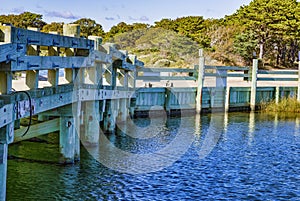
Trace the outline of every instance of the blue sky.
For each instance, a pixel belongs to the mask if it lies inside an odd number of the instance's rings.
[[[111,26],[115,25],[122,21],[131,24],[135,22],[139,22],[151,24],[164,18],[169,18],[174,19],[185,16],[203,16],[206,18],[221,18],[225,16],[234,13],[240,6],[249,4],[251,0],[182,0],[178,1],[170,0],[115,0],[108,1],[100,0],[82,0],[80,1],[74,0],[0,0],[0,14],[19,14],[25,11],[28,11],[41,14],[43,15],[43,20],[49,23],[53,21],[69,23],[84,17],[94,19],[98,23],[102,25],[105,31],[109,30]]]

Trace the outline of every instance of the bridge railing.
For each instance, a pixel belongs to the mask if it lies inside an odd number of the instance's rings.
[[[0,128],[14,123],[14,121],[31,115],[35,115],[49,110],[71,104],[78,100],[83,101],[91,101],[117,99],[127,99],[132,96],[135,86],[136,69],[143,67],[143,62],[139,61],[135,55],[130,55],[125,51],[117,50],[113,44],[107,44],[101,45],[102,41],[101,37],[91,36],[87,39],[79,37],[80,27],[77,25],[64,25],[64,35],[42,33],[35,29],[31,30],[22,29],[11,26],[0,26]],[[25,76],[15,81],[15,74],[21,73]],[[26,93],[30,95],[31,100],[23,93],[17,93],[25,89]],[[74,89],[78,90],[78,96],[74,98]]]

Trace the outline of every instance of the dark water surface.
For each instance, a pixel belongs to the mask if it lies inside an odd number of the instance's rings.
[[[63,166],[56,164],[58,155],[57,135],[48,135],[43,142],[25,142],[15,145],[10,145],[9,156],[17,156],[23,159],[10,159],[8,165],[7,200],[300,200],[300,118],[261,114],[231,113],[227,115],[217,114],[167,119],[163,118],[152,119],[152,124],[149,119],[135,119],[135,124],[138,128],[130,127],[120,130],[114,135],[106,136],[114,146],[134,156],[142,156],[142,158],[128,157],[128,164],[112,151],[114,149],[108,146],[106,152],[99,148],[87,149],[81,147],[81,161],[75,165]],[[152,161],[148,158],[143,158],[149,152],[156,159]],[[114,169],[108,168],[100,163],[102,158],[106,158],[105,164]],[[168,152],[159,152],[167,147]],[[106,161],[110,158],[115,162]],[[149,168],[148,164],[155,165]],[[172,149],[178,146],[178,150]],[[114,164],[119,160],[120,164]]]

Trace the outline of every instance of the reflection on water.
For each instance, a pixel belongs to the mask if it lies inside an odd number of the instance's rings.
[[[8,167],[7,200],[14,200],[176,200],[215,200],[219,199],[240,200],[298,200],[300,196],[300,150],[299,117],[283,117],[279,115],[272,115],[249,113],[231,113],[227,114],[214,114],[177,118],[137,119],[129,126],[120,127],[117,133],[101,137],[101,145],[97,148],[82,148],[81,161],[77,165],[63,166],[57,165],[58,152],[57,135],[46,136],[42,142],[23,142],[17,145],[10,145],[9,154],[23,158],[9,160]],[[158,171],[153,171],[156,167]]]

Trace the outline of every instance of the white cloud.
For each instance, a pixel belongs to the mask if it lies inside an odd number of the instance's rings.
[[[81,18],[80,16],[75,15],[70,12],[66,12],[50,11],[43,11],[45,12],[47,16],[52,17],[54,17],[66,19],[70,19],[75,20]]]

